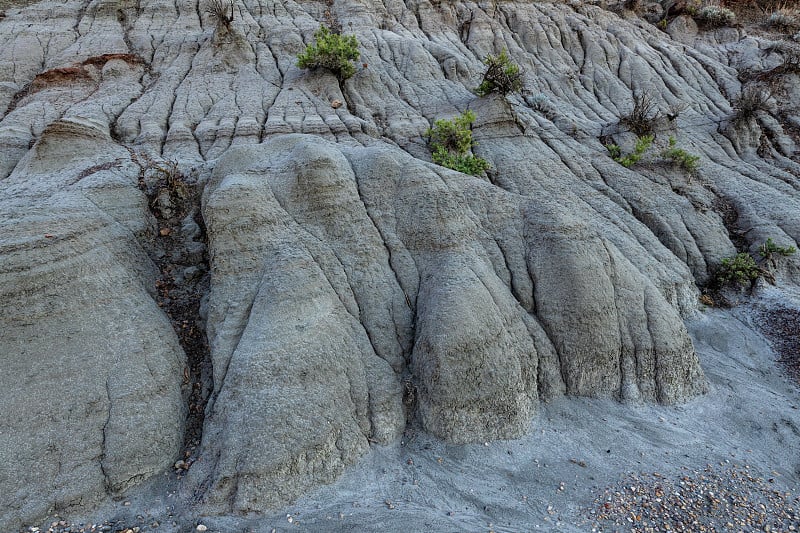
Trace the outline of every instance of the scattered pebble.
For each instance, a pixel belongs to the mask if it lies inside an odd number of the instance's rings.
[[[765,310],[759,310],[760,319],[756,323],[759,328],[768,338],[773,348],[780,356],[779,361],[796,383],[800,385],[800,337],[796,334],[800,327],[800,310],[782,306]]]
[[[208,529],[206,525],[202,524],[198,524],[196,527],[196,530],[200,532],[204,532]]]
[[[664,531],[687,532],[746,531],[792,531],[800,521],[800,497],[774,489],[762,478],[756,476],[749,466],[730,465],[721,471],[708,464],[703,470],[687,470],[685,474],[670,480],[661,475],[646,474],[630,475],[618,486],[607,489],[595,501],[595,507],[588,512],[595,525],[592,531],[619,531],[621,526],[633,533]]]

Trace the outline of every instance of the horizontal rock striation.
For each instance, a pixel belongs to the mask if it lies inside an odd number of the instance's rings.
[[[154,302],[156,274],[146,250],[159,230],[137,185],[143,160],[173,161],[205,182],[201,213],[207,229],[211,284],[202,309],[214,370],[201,445],[182,490],[206,512],[251,512],[284,503],[319,484],[333,480],[373,444],[391,442],[411,423],[454,444],[523,435],[539,404],[562,394],[673,403],[705,391],[705,379],[681,319],[695,310],[698,287],[710,281],[722,259],[771,239],[784,246],[800,242],[800,166],[796,163],[797,73],[778,68],[790,53],[734,30],[666,35],[632,14],[625,17],[582,2],[236,1],[231,25],[215,23],[201,0],[154,3],[47,0],[8,8],[0,19],[0,355],[4,366],[0,428],[0,529],[18,526],[54,508],[89,506],[152,475],[178,459],[185,417],[183,352],[167,318]],[[485,177],[471,177],[432,164],[425,137],[434,120],[469,110],[476,112],[474,152],[492,165]],[[322,22],[336,22],[359,39],[361,56],[354,77],[340,83],[331,72],[299,70],[295,60]],[[604,144],[613,142],[629,153],[636,137],[622,121],[642,94],[652,97],[656,146],[643,164],[627,169],[610,158]],[[487,56],[504,50],[522,69],[526,90],[522,95],[475,97]],[[737,99],[761,72],[789,96],[779,108],[771,99],[749,117],[737,116]],[[702,161],[691,175],[658,156],[670,136]],[[777,276],[784,282],[800,282],[797,258],[780,263]]]
[[[148,292],[156,278],[140,242],[148,231],[146,202],[136,183],[138,172],[129,155],[102,132],[84,124],[63,120],[51,123],[9,177],[3,180],[0,195],[0,346],[4,370],[0,378],[0,485],[2,492],[0,523],[8,531],[51,510],[66,511],[128,488],[171,465],[181,444],[185,411],[181,388],[184,354],[169,323]]]
[[[563,393],[672,403],[703,391],[706,384],[675,304],[667,300],[689,290],[686,265],[675,261],[675,272],[660,266],[643,251],[628,260],[619,247],[642,246],[629,236],[619,237],[619,245],[602,236],[597,227],[557,203],[505,191],[485,181],[421,162],[389,146],[343,147],[307,134],[280,135],[260,145],[231,148],[219,159],[205,193],[204,214],[210,236],[212,284],[208,307],[209,336],[217,378],[204,436],[205,465],[193,467],[190,477],[222,511],[251,511],[292,498],[312,484],[332,479],[372,442],[387,442],[405,428],[400,380],[407,375],[413,389],[415,412],[425,430],[457,444],[524,434],[539,401]],[[661,247],[652,235],[650,246]]]

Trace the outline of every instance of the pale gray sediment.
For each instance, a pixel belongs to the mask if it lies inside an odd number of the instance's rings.
[[[387,527],[400,527],[416,487],[430,487],[416,507],[436,526],[510,521],[534,526],[541,501],[557,510],[540,518],[578,517],[577,501],[591,502],[589,481],[611,485],[621,473],[636,470],[636,453],[694,447],[692,470],[743,447],[758,456],[747,464],[768,469],[766,454],[797,447],[796,414],[786,410],[797,390],[777,384],[777,369],[761,364],[772,352],[719,310],[695,318],[699,297],[723,259],[743,250],[753,253],[768,238],[785,247],[800,242],[800,167],[794,155],[800,117],[790,39],[755,25],[698,32],[684,17],[663,33],[642,18],[599,2],[257,1],[234,2],[231,26],[214,22],[202,2],[147,3],[48,0],[4,5],[0,25],[0,354],[5,371],[0,374],[0,529],[14,529],[50,513],[77,515],[137,492],[152,495],[130,504],[134,517],[152,506],[162,525],[194,514],[223,525],[299,502],[303,521],[328,520],[314,506],[351,516],[380,508]],[[469,176],[432,164],[424,136],[434,120],[474,110],[475,152],[492,165],[486,176]],[[325,71],[301,72],[295,60],[321,22],[333,20],[358,37],[361,54],[354,77],[342,83]],[[644,92],[656,103],[656,144],[645,161],[629,170],[611,159],[603,143],[614,142],[629,152],[636,137],[619,122]],[[521,95],[476,97],[486,55],[505,50],[523,69],[527,91]],[[747,85],[767,77],[773,92],[752,116],[737,121],[737,99]],[[348,515],[329,490],[358,494],[358,483],[386,496]],[[692,174],[659,156],[670,138],[702,159]],[[782,257],[773,270],[779,286],[792,290],[800,281],[800,257]],[[537,504],[507,499],[506,487],[530,492]],[[492,489],[477,498],[461,490],[483,479]],[[756,433],[768,433],[767,443],[756,447]],[[548,487],[566,486],[548,502]],[[539,456],[550,468],[529,467]]]

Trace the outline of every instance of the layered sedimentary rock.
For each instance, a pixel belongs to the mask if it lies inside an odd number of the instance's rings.
[[[753,250],[769,236],[782,245],[800,241],[799,168],[793,157],[792,125],[800,123],[796,106],[764,107],[746,120],[736,120],[735,103],[744,86],[738,71],[767,72],[782,64],[782,51],[731,29],[694,35],[672,28],[676,41],[639,19],[577,2],[235,2],[231,27],[213,21],[202,2],[139,3],[73,0],[7,8],[0,22],[0,221],[0,356],[9,371],[4,376],[0,487],[3,527],[14,527],[58,506],[90,505],[157,472],[176,459],[184,436],[183,353],[169,321],[154,302],[156,273],[145,249],[158,232],[146,197],[138,189],[143,161],[171,162],[205,182],[201,214],[208,232],[210,290],[203,308],[213,370],[202,444],[182,492],[213,512],[247,512],[283,503],[318,484],[334,479],[373,444],[393,441],[410,422],[455,444],[524,434],[539,402],[564,394],[673,403],[704,391],[705,381],[682,320],[722,259],[737,252],[728,230],[741,235],[737,245]],[[658,157],[629,170],[611,159],[603,143],[616,142],[628,151],[636,138],[619,123],[643,92],[656,102],[658,151],[672,134],[683,148],[702,156],[699,170],[692,175]],[[433,121],[468,110],[476,112],[474,151],[492,165],[485,177],[468,176],[431,164],[425,136]],[[341,83],[331,73],[300,71],[294,59],[325,20],[357,35],[361,53],[355,76]],[[504,50],[524,69],[524,94],[480,99],[471,91],[481,80],[484,56]],[[788,259],[778,274],[787,283],[800,279],[796,259]],[[780,72],[778,81],[790,95],[797,91],[797,74]]]
[[[62,120],[50,123],[10,176],[2,180],[0,203],[0,352],[3,363],[0,391],[0,448],[2,499],[0,522],[6,530],[51,510],[64,510],[104,498],[107,494],[122,491],[171,465],[182,443],[185,408],[181,390],[185,357],[171,326],[148,291],[155,283],[155,271],[139,242],[149,232],[147,203],[136,184],[138,172],[127,152],[94,126]]]

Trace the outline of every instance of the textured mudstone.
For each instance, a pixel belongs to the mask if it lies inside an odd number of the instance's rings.
[[[0,22],[0,352],[4,368],[0,430],[0,529],[13,528],[53,507],[88,506],[174,463],[181,439],[183,355],[167,320],[152,300],[155,274],[141,244],[156,235],[131,152],[171,161],[208,181],[203,203],[212,278],[204,313],[213,364],[213,386],[199,458],[189,470],[184,492],[210,511],[252,511],[282,503],[337,476],[375,442],[390,442],[411,422],[454,444],[523,434],[540,403],[562,394],[612,397],[626,401],[676,402],[705,390],[705,381],[680,317],[693,313],[698,289],[737,246],[754,250],[769,237],[784,246],[800,241],[800,188],[792,130],[799,122],[796,74],[779,72],[788,52],[735,30],[711,33],[673,27],[678,42],[630,13],[617,14],[582,2],[237,1],[230,30],[215,24],[201,3],[45,2],[5,2]],[[471,177],[431,165],[424,134],[434,120],[475,110],[475,152],[492,165],[486,177]],[[354,77],[340,84],[331,73],[301,71],[294,62],[321,22],[333,19],[358,37],[361,54]],[[603,143],[614,142],[629,152],[636,138],[619,123],[643,92],[652,96],[658,113],[656,145],[643,163],[629,170],[611,160]],[[505,50],[524,71],[525,94],[478,99],[472,91],[484,72],[483,57]],[[745,70],[754,79],[766,71],[788,96],[779,104],[773,99],[749,120],[733,120]],[[699,171],[691,175],[658,156],[671,135],[687,151],[701,156]],[[781,283],[800,283],[800,262],[793,256],[777,265]]]
[[[523,435],[539,401],[561,393],[674,403],[704,390],[706,384],[677,309],[658,287],[689,291],[690,272],[680,263],[650,280],[639,271],[654,262],[646,253],[628,260],[613,242],[603,238],[590,218],[579,219],[561,204],[503,191],[482,180],[422,163],[390,146],[348,149],[307,135],[285,135],[258,145],[231,149],[218,161],[205,195],[204,210],[211,246],[212,287],[208,307],[209,334],[217,377],[203,442],[204,464],[190,471],[198,491],[206,490],[206,502],[226,511],[250,511],[287,500],[313,484],[330,480],[367,448],[369,441],[384,442],[398,435],[405,423],[400,384],[405,369],[415,390],[412,409],[426,430],[456,444]],[[618,246],[632,246],[630,237],[621,237]]]
[[[182,442],[185,413],[181,389],[183,353],[169,323],[146,290],[154,284],[153,268],[135,236],[146,234],[146,202],[136,186],[137,168],[131,163],[128,152],[115,145],[106,135],[89,126],[61,120],[51,124],[0,188],[0,347],[4,370],[0,378],[0,485],[3,493],[0,520],[7,530],[53,509],[65,509],[90,503],[127,488],[172,464]]]

